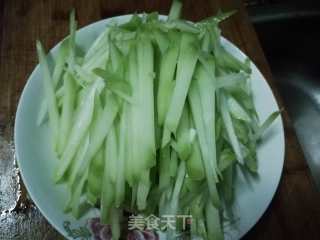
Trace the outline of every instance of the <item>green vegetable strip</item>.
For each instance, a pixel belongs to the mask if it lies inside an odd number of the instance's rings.
[[[211,151],[207,141],[206,132],[207,130],[204,122],[203,115],[203,109],[201,103],[201,98],[197,81],[193,81],[189,91],[189,95],[188,96],[194,123],[196,127],[199,142],[202,155],[203,165],[205,170],[206,176],[210,197],[215,205],[216,206],[220,206],[220,202],[216,186],[217,176],[216,170],[214,167],[213,159],[209,157],[215,157],[209,152]]]
[[[206,224],[207,234],[208,240],[222,240],[224,239],[224,235],[222,229],[220,219],[219,210],[214,207],[210,201],[208,201],[206,205],[205,216],[206,214]]]
[[[104,68],[109,58],[110,53],[109,38],[109,28],[107,28],[98,38],[94,43],[85,56],[82,67],[86,72],[90,73],[96,68]],[[94,78],[90,81],[92,81],[96,78]]]
[[[75,19],[75,10],[73,9],[70,14],[70,24],[69,29],[70,27],[70,34],[68,44],[69,42],[69,55],[68,60],[69,68],[72,69],[74,68],[75,61],[76,41],[75,43],[76,34],[77,22]]]
[[[104,68],[109,58],[109,52],[108,48],[104,51],[102,51],[102,50],[96,53],[96,56],[91,59],[93,60],[88,61],[83,63],[82,68],[88,72],[91,72],[93,69],[98,68]]]
[[[77,80],[83,88],[84,87],[87,85],[87,84],[92,82],[96,77],[96,76],[89,71],[88,71],[81,66],[77,64],[74,64],[73,69],[75,73],[73,73],[77,76],[78,76]],[[69,72],[71,72],[70,70]]]
[[[58,144],[57,151],[59,155],[62,154],[66,145],[67,140],[69,136],[71,127],[72,127],[73,116],[75,104],[76,96],[75,87],[75,83],[73,78],[70,74],[66,73],[64,76],[64,90],[62,110],[60,121],[60,127]]]
[[[171,216],[176,216],[179,208],[179,197],[182,187],[185,178],[186,170],[185,165],[185,161],[181,161],[178,169],[176,181],[174,187],[171,198],[170,205],[169,214],[173,215]],[[167,239],[176,239],[173,229],[168,228],[170,229],[167,229]]]
[[[46,99],[43,99],[42,103],[41,101],[41,104],[38,117],[37,120],[37,126],[39,126],[45,122],[47,120],[48,114],[47,102]],[[60,107],[60,103],[62,99],[63,94],[63,85],[58,89],[56,91],[56,100],[58,104],[58,108]]]
[[[105,171],[108,171],[108,176],[111,182],[114,184],[116,183],[117,175],[117,169],[118,149],[117,142],[118,136],[116,136],[115,126],[112,126],[106,140],[106,149],[105,154],[106,164]]]
[[[189,22],[184,21],[179,19],[175,20],[174,20],[164,23],[164,26],[169,29],[174,29],[179,30],[184,33],[188,33],[197,34],[200,32],[198,28],[193,24]]]
[[[126,78],[132,87],[132,99],[135,104],[128,104],[128,142],[130,142],[128,152],[128,156],[126,160],[126,179],[131,187],[137,185],[135,177],[134,165],[139,161],[140,148],[139,135],[139,131],[137,123],[139,121],[139,117],[136,113],[138,106],[138,96],[137,87],[139,82],[138,81],[137,58],[136,50],[133,46],[129,52],[128,61],[128,65],[126,71]]]
[[[215,125],[215,111],[216,107],[215,100],[215,65],[214,60],[209,58],[206,63],[206,66],[200,65],[197,72],[198,73],[198,77],[197,81],[199,89],[200,94],[200,99],[202,108],[203,118],[206,130],[205,135],[206,133],[206,141],[208,145],[210,160],[214,169],[215,173],[219,173],[217,166],[216,140]],[[216,182],[219,179],[215,178]]]
[[[52,78],[54,88],[56,88],[58,84],[60,79],[63,72],[63,68],[65,63],[66,63],[66,59],[68,52],[68,42],[69,41],[65,40],[60,44],[57,57],[55,61],[55,66],[53,71]],[[44,121],[46,117],[48,112],[47,103],[46,99],[45,99],[41,102],[41,106],[37,121],[37,125],[40,126]],[[55,96],[58,97],[58,95]]]
[[[226,169],[235,163],[236,159],[236,158],[232,150],[233,149],[228,148],[224,148],[220,153],[220,155],[218,167],[221,172],[225,171]]]
[[[159,74],[159,85],[157,97],[158,122],[159,125],[162,126],[165,120],[166,115],[169,107],[172,94],[174,87],[174,77],[179,51],[179,47],[175,44],[172,46],[170,46],[161,59]]]
[[[228,106],[226,97],[223,92],[220,92],[220,99],[221,105],[220,109],[222,117],[228,136],[230,143],[236,156],[239,163],[243,165],[244,161],[242,153],[238,139],[235,133],[235,132],[232,121],[229,111],[229,107]]]
[[[116,240],[120,239],[121,230],[120,227],[120,217],[122,214],[122,210],[116,208],[112,208],[111,211],[111,224],[112,240]]]
[[[101,147],[111,128],[115,118],[118,113],[120,107],[118,102],[113,94],[107,91],[105,92],[106,103],[104,108],[98,118],[94,121],[90,131],[90,143],[85,157],[81,163],[77,165],[76,170],[78,176],[80,176],[84,173],[85,169],[89,167],[92,159],[97,152]]]
[[[106,140],[105,147],[105,158],[104,173],[102,185],[101,198],[101,218],[102,222],[106,224],[110,223],[110,212],[115,200],[115,193],[116,189],[115,188],[117,176],[118,153],[117,138],[115,128],[115,126],[112,126]]]
[[[154,92],[153,94],[154,86],[154,52],[152,44],[149,38],[142,38],[137,45],[137,51],[138,73],[138,77],[140,82],[139,87],[140,93],[144,93],[140,96],[139,103],[143,109],[146,114],[144,117],[144,121],[139,124],[144,126],[146,131],[150,130],[150,136],[144,136],[147,144],[149,141],[149,149],[151,149],[151,154],[150,159],[145,159],[149,164],[149,166],[153,166],[155,164],[154,160],[155,154],[155,143],[154,120]]]
[[[136,13],[134,13],[129,21],[120,25],[119,27],[122,29],[127,29],[125,30],[133,31],[137,30],[138,26],[139,28],[142,23],[142,20],[140,16]]]
[[[179,123],[180,118],[182,114],[189,87],[192,77],[198,58],[198,50],[194,45],[195,37],[190,34],[183,33],[181,41],[180,50],[178,60],[177,69],[176,82],[171,101],[165,121],[164,127],[169,130],[173,133],[175,133]],[[162,147],[169,143],[167,142],[162,142]]]
[[[80,200],[82,193],[84,189],[85,184],[87,180],[88,174],[88,168],[78,181],[77,185],[72,188],[71,197],[69,201],[65,210],[67,213],[71,208],[72,214],[75,218],[79,218],[80,216]]]
[[[168,171],[168,167],[170,163],[170,146],[166,146],[160,150],[160,160],[159,175],[159,189],[161,192],[169,186],[171,182],[170,181],[170,171]]]
[[[212,49],[212,47],[210,42],[211,38],[210,40],[210,34],[207,32],[206,32],[203,37],[202,42],[202,44],[201,49],[205,52],[207,53],[211,51]]]
[[[138,76],[132,84],[133,88],[133,100],[134,104],[131,105],[132,119],[132,123],[134,127],[133,132],[135,148],[133,147],[133,177],[138,180],[140,177],[142,169],[147,169],[155,165],[155,137],[154,114],[154,93],[153,95],[154,87],[154,76],[153,69],[154,71],[153,60],[153,48],[150,40],[143,36],[137,42],[137,63]]]
[[[77,176],[77,172],[81,165],[83,163],[88,150],[90,140],[88,132],[83,138],[80,143],[75,156],[72,161],[72,166],[70,167],[70,171],[67,177],[67,182],[68,186],[71,190],[72,193],[73,190],[75,183],[77,184],[76,180],[75,180]]]
[[[56,98],[54,88],[54,84],[51,77],[47,61],[44,50],[42,45],[38,40],[36,45],[39,61],[41,72],[42,70],[43,78],[44,78],[43,83],[45,95],[45,97],[47,104],[49,116],[49,123],[52,133],[52,138],[54,149],[56,149],[58,137],[59,121],[59,116]]]
[[[221,185],[222,194],[223,194],[226,204],[232,204],[233,198],[233,179],[234,169],[234,165],[231,165],[227,167],[223,173],[223,182]]]
[[[207,231],[205,221],[203,218],[204,217],[200,217],[197,222],[197,227],[198,235],[202,237],[203,239],[207,239],[208,238],[207,235]]]
[[[111,222],[111,210],[113,207],[115,196],[115,186],[114,184],[110,182],[109,178],[107,177],[108,171],[109,170],[105,169],[104,174],[102,185],[101,200],[101,222],[104,224],[110,224]]]
[[[100,34],[96,40],[93,43],[86,53],[84,58],[84,62],[88,62],[96,58],[98,52],[100,55],[101,53],[104,54],[106,50],[107,48],[108,50],[108,44],[109,32],[110,28],[109,27],[105,29],[102,34]]]
[[[40,108],[37,119],[37,126],[41,126],[46,120],[46,119],[48,116],[48,112],[47,103],[46,99],[42,99],[44,100],[41,102]]]
[[[62,161],[56,173],[55,179],[57,183],[62,178],[69,166],[75,154],[81,140],[84,135],[88,129],[92,119],[94,106],[94,102],[96,93],[98,86],[101,82],[97,81],[92,84],[82,102],[80,106],[76,117],[75,118],[75,122],[71,130],[69,138],[67,142],[65,150],[62,155]]]
[[[111,210],[113,207],[115,195],[115,188],[114,184],[111,183],[108,178],[104,177],[102,188],[101,197],[101,222],[105,224],[110,224],[111,222]],[[108,171],[105,171],[105,175],[106,173]]]
[[[186,172],[185,161],[181,161],[178,169],[177,176],[173,191],[171,199],[171,208],[173,215],[176,215],[178,208],[179,197],[182,187],[185,177]]]
[[[118,48],[117,48],[113,42],[114,41],[109,41],[110,52],[111,64],[111,68],[113,72],[118,72],[122,73],[123,71],[123,58],[122,54]]]
[[[237,87],[240,85],[238,84],[243,84],[246,80],[248,76],[242,72],[238,73],[234,73],[226,74],[222,76],[217,77],[216,84],[216,89],[223,88],[233,87]]]
[[[216,15],[202,20],[201,19],[200,23],[208,23],[212,22],[217,23],[221,22],[227,19],[231,16],[235,14],[237,11],[238,10],[233,10],[225,12],[222,12],[221,9],[219,9]]]
[[[140,116],[144,116],[144,121],[140,119],[139,123],[137,121],[137,116],[135,116],[135,123],[139,124],[132,127],[139,126],[140,132],[135,132],[135,138],[139,137],[141,145],[139,146],[140,150],[133,148],[135,166],[133,166],[135,171],[134,173],[135,179],[140,179],[137,191],[137,205],[139,210],[145,209],[147,197],[151,186],[149,172],[149,170],[145,170],[141,174],[141,170],[150,168],[155,165],[155,159],[156,149],[155,142],[154,109],[154,67],[153,59],[154,57],[154,52],[151,40],[143,36],[138,40],[137,47],[138,78],[138,91],[135,96],[138,100]],[[135,157],[140,153],[140,159]],[[146,131],[144,135],[141,134],[142,131]],[[132,109],[132,114],[135,114],[134,109]],[[139,151],[138,154],[135,152]]]
[[[192,220],[192,237],[200,236],[201,237],[204,239],[207,239],[207,233],[204,221],[203,211],[204,207],[204,193],[199,192],[197,197],[195,199],[191,204],[190,212],[192,216],[193,219]]]
[[[180,159],[184,161],[186,161],[189,157],[191,155],[192,149],[192,145],[194,141],[196,134],[196,133],[195,129],[187,129],[189,130],[185,131],[181,138],[179,138],[178,142],[172,141],[171,145],[174,150],[178,153]]]
[[[192,145],[192,147],[191,154],[186,163],[187,172],[189,177],[194,180],[202,180],[204,177],[205,179],[205,173],[204,168],[202,162],[203,162],[201,154],[201,152],[198,139],[196,138]]]
[[[176,151],[173,149],[171,149],[171,153],[170,157],[169,168],[170,177],[175,178],[176,174],[177,174],[178,162],[178,157]]]
[[[119,150],[118,157],[119,155],[118,164],[118,171],[116,183],[116,187],[115,204],[116,207],[120,207],[124,199],[125,195],[125,167],[126,159],[128,156],[127,152],[128,142],[127,137],[128,139],[128,108],[127,103],[124,103],[123,106],[122,110],[122,114],[120,118],[119,131]]]
[[[55,87],[58,86],[60,80],[62,75],[63,71],[67,58],[69,51],[68,45],[69,43],[68,38],[61,43],[58,51],[58,55],[56,60],[55,61],[55,66],[54,68],[52,77],[54,84]]]
[[[196,132],[195,129],[191,128],[190,120],[189,111],[188,105],[186,103],[180,122],[180,124],[177,130],[177,141],[172,140],[171,145],[178,154],[180,159],[186,161],[189,157],[191,155],[193,142],[196,136]]]
[[[82,213],[82,207],[84,203],[81,201],[81,197],[83,193],[84,189],[87,179],[88,175],[88,171],[86,171],[82,178],[80,180],[78,186],[77,185],[76,191],[73,196],[74,196],[72,203],[72,215],[77,219],[79,219],[81,217]]]
[[[92,204],[95,204],[100,196],[100,195],[102,188],[102,181],[104,173],[103,174],[104,164],[104,149],[100,148],[94,158],[93,158],[89,167],[88,181],[87,186],[87,191],[91,193],[94,198],[93,200],[92,198]]]
[[[179,124],[177,131],[176,137],[179,142],[179,139],[183,139],[187,132],[188,133],[189,133],[191,128],[191,121],[189,105],[186,103],[184,107],[183,111]]]
[[[140,174],[143,176],[141,176],[140,181],[137,188],[137,202],[138,210],[144,210],[147,206],[147,199],[150,189],[151,185],[150,178],[149,174],[150,174],[149,170],[146,171]]]
[[[156,29],[153,31],[154,39],[159,47],[160,50],[163,55],[167,50],[169,48],[170,42],[168,38],[166,33],[165,33],[160,30]]]
[[[279,111],[275,111],[277,112],[273,112],[264,122],[259,128],[255,135],[255,139],[260,139],[262,135],[265,131],[266,129],[270,127],[270,126],[274,121],[280,114],[281,112]]]
[[[139,184],[133,184],[132,188],[131,192],[132,190],[131,197],[131,201],[130,205],[131,209],[135,209],[137,197],[138,185]]]
[[[106,87],[114,93],[128,102],[131,103],[133,102],[131,97],[132,93],[132,90],[130,84],[126,81],[122,79],[121,79],[115,74],[113,74],[105,70],[98,68],[97,68],[93,70],[94,73],[99,76],[105,80],[106,80]]]
[[[171,20],[179,19],[181,14],[182,4],[180,0],[174,0],[172,3],[168,17],[169,22]]]
[[[187,193],[182,195],[180,205],[182,209],[186,208],[186,207],[191,205],[189,204],[195,201],[195,199],[200,198],[198,197],[202,195],[201,194],[207,190],[207,185],[206,183],[201,181],[202,182],[199,182],[196,189],[194,189],[191,193],[191,191]]]
[[[241,70],[249,74],[251,73],[251,69],[249,64],[245,62],[242,62],[232,55],[220,44],[219,44],[220,40],[219,41],[215,41],[219,46],[220,47],[216,47],[214,52],[217,63],[221,68],[230,70],[236,72],[240,72]],[[220,37],[220,31],[216,31],[219,32],[217,35],[212,32],[212,38],[216,38]]]
[[[231,115],[236,119],[241,120],[247,122],[251,122],[251,119],[249,115],[246,111],[239,103],[235,98],[229,95],[228,95],[227,99],[227,103],[230,110]]]

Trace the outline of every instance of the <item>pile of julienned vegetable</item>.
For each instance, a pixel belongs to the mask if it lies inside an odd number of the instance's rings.
[[[249,60],[241,61],[234,57],[221,45],[219,23],[232,13],[220,13],[216,16],[194,23],[180,19],[181,3],[174,0],[167,20],[160,20],[157,12],[132,16],[131,20],[123,24],[110,24],[85,53],[77,46],[75,13],[70,14],[70,34],[60,45],[52,72],[48,65],[47,57],[41,43],[37,41],[37,49],[43,78],[44,96],[39,115],[38,124],[48,121],[51,130],[53,146],[59,160],[55,175],[55,183],[65,183],[70,193],[70,198],[64,210],[79,218],[88,206],[100,206],[102,222],[111,224],[113,239],[119,239],[121,234],[120,223],[124,211],[144,215],[183,214],[192,216],[189,233],[207,239],[223,239],[222,216],[223,210],[231,205],[233,198],[234,174],[236,167],[251,173],[257,173],[257,144],[264,131],[280,113],[274,113],[260,126],[255,108],[250,83],[251,68]],[[174,238],[176,232],[167,230],[167,238]]]

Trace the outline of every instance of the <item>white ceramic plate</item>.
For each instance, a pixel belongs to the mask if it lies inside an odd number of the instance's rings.
[[[78,220],[69,215],[64,214],[63,209],[68,196],[66,190],[62,185],[53,185],[53,170],[56,166],[57,160],[50,146],[48,126],[46,125],[40,127],[36,126],[36,120],[42,98],[42,90],[41,75],[38,65],[29,78],[20,99],[15,120],[15,145],[17,158],[23,180],[31,197],[44,216],[57,230],[69,239],[75,239],[76,234],[85,237],[87,230],[88,219],[99,215],[98,211],[93,210],[87,215]],[[282,121],[279,117],[266,134],[269,138],[258,149],[259,178],[248,181],[240,174],[236,189],[236,200],[234,206],[234,223],[225,223],[225,233],[226,239],[240,239],[259,220],[271,201],[278,185],[283,167],[284,155],[284,135]],[[260,119],[264,120],[270,113],[279,109],[271,90],[266,81],[255,65],[252,65],[252,86],[255,99],[255,103]],[[83,49],[87,49],[90,45],[103,30],[110,21],[124,22],[129,20],[129,15],[102,20],[80,29],[77,33],[77,42]],[[226,39],[222,39],[223,44],[229,52],[243,60],[246,56],[236,47]],[[59,44],[51,50],[52,56],[56,54]]]

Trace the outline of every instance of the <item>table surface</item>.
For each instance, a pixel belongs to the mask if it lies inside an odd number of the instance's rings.
[[[23,184],[19,179],[18,170],[15,165],[13,143],[13,122],[18,100],[28,77],[37,63],[35,44],[36,39],[41,39],[48,50],[68,34],[68,17],[70,9],[75,8],[80,27],[104,18],[135,12],[150,11],[158,11],[162,14],[167,14],[171,1],[167,0],[46,0],[1,0],[0,6],[0,135],[0,239],[31,239],[35,240],[58,239],[63,239],[47,222],[28,198]],[[283,105],[267,62],[254,29],[248,18],[247,12],[240,0],[186,0],[184,4],[183,16],[189,20],[198,20],[214,14],[220,8],[224,10],[238,9],[238,14],[222,24],[223,35],[234,43],[252,59],[267,79],[275,94],[279,103],[284,109],[283,113],[286,141],[286,155],[282,178],[275,196],[270,206],[261,219],[243,239],[320,239],[320,195],[316,190],[297,139],[292,125]]]

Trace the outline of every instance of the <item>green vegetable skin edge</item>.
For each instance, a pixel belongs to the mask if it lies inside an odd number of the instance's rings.
[[[102,222],[111,226],[113,240],[120,239],[122,232],[121,220],[125,211],[146,215],[176,214],[193,215],[189,235],[209,240],[223,240],[223,211],[230,211],[234,197],[234,173],[240,164],[245,174],[258,173],[258,163],[256,157],[257,147],[264,133],[277,118],[281,112],[272,113],[260,126],[254,105],[250,83],[251,68],[248,60],[243,62],[231,55],[221,44],[218,23],[231,16],[234,12],[222,13],[194,24],[180,19],[182,6],[180,1],[174,0],[167,20],[160,20],[157,13],[133,16],[127,24],[108,26],[84,54],[79,53],[76,38],[76,20],[74,10],[70,15],[70,35],[60,45],[53,72],[50,72],[43,45],[37,40],[37,51],[43,79],[44,96],[36,124],[48,123],[51,130],[53,147],[59,159],[54,179],[57,184],[65,183],[69,191],[69,199],[64,210],[77,218],[83,216],[87,209],[100,206]],[[170,240],[182,230],[180,224],[175,231],[167,229],[166,234]]]

